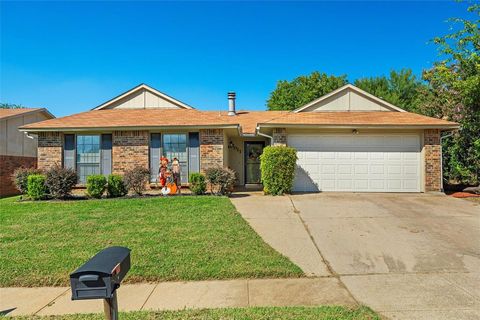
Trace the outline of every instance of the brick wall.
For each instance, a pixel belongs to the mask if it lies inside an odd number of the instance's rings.
[[[441,166],[442,157],[441,153],[440,136],[440,130],[436,129],[428,129],[424,131],[424,141],[425,173],[425,191],[442,191],[441,188],[442,175]]]
[[[224,153],[224,135],[222,129],[206,129],[204,130],[200,130],[200,169],[203,173],[207,169],[214,166],[224,166],[223,160],[224,158],[223,151]]]
[[[286,129],[284,128],[274,128],[272,138],[273,136],[273,145],[276,146],[286,146],[287,142],[287,136]]]
[[[14,156],[0,155],[0,197],[12,195],[19,194],[19,192],[15,187],[11,179],[14,171],[18,168],[22,167],[27,168],[36,167],[37,162],[37,158],[35,157]]]
[[[56,165],[62,166],[62,156],[63,134],[58,132],[41,132],[38,136],[38,153],[37,166],[39,169],[46,170]]]
[[[114,131],[112,137],[113,141],[112,152],[112,170],[114,174],[124,174],[125,171],[131,169],[136,166],[141,166],[149,169],[149,136],[148,131]]]

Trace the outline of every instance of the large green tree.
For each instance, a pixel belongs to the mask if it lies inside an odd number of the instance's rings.
[[[362,78],[355,80],[354,85],[376,96],[381,98],[390,103],[411,112],[417,112],[422,101],[422,95],[420,94],[426,87],[424,83],[414,75],[411,69],[403,69],[397,72],[393,70],[390,73],[389,77],[383,76],[372,77],[366,78]]]
[[[25,108],[24,106],[16,104],[6,103],[0,103],[0,109],[10,109]]]
[[[450,138],[446,138],[443,145],[444,153],[444,177],[450,182],[469,184],[480,184],[480,34],[479,27],[480,5],[473,5],[467,9],[473,16],[472,20],[457,18],[451,19],[453,32],[442,37],[438,37],[433,40],[438,47],[442,59],[434,64],[432,68],[424,71],[423,77],[430,85],[424,93],[424,101],[419,112],[432,116],[460,122],[461,129]]]
[[[269,110],[293,110],[306,104],[348,83],[346,75],[337,76],[329,75],[316,71],[306,76],[300,76],[290,81],[282,80],[277,82],[277,85],[267,101],[267,106]]]

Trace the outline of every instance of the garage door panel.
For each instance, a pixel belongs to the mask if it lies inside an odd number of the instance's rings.
[[[384,164],[372,164],[371,166],[370,164],[369,172],[372,174],[383,174],[384,172]]]
[[[351,179],[337,179],[337,189],[343,190],[346,191],[353,191],[354,189],[353,184],[353,180]]]
[[[402,168],[401,164],[397,164],[399,165],[389,165],[387,168],[387,174],[392,175],[401,175],[402,173]]]
[[[354,172],[356,175],[367,174],[368,174],[368,164],[356,164],[354,167]]]
[[[418,179],[404,179],[403,182],[403,189],[412,190],[419,189],[419,183]]]
[[[420,192],[420,135],[396,135],[339,135],[307,136],[288,136],[288,144],[297,149],[298,153],[297,171],[294,186],[295,191],[350,191],[395,192]]]
[[[354,182],[354,189],[359,191],[368,190],[368,184],[369,182],[367,178],[363,178],[365,179],[356,179]]]
[[[324,174],[335,174],[336,166],[333,164],[326,164],[322,166],[321,167],[321,172]]]

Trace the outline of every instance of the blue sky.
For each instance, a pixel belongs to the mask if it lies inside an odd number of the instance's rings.
[[[87,110],[141,83],[146,83],[199,109],[225,109],[227,105],[227,90],[237,91],[237,106],[241,109],[265,109],[265,102],[278,80],[288,79],[317,70],[331,74],[347,74],[351,82],[360,77],[387,74],[391,69],[410,68],[418,75],[438,58],[436,47],[427,40],[450,31],[446,18],[466,16],[466,4],[451,2],[245,2],[0,2],[1,24],[0,101],[34,107],[46,107],[58,117]]]

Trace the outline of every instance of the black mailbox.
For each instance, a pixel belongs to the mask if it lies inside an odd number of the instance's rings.
[[[116,246],[107,248],[101,251],[70,275],[70,279],[72,292],[72,300],[93,299],[110,299],[115,297],[115,291],[118,287],[130,268],[130,249]]]

